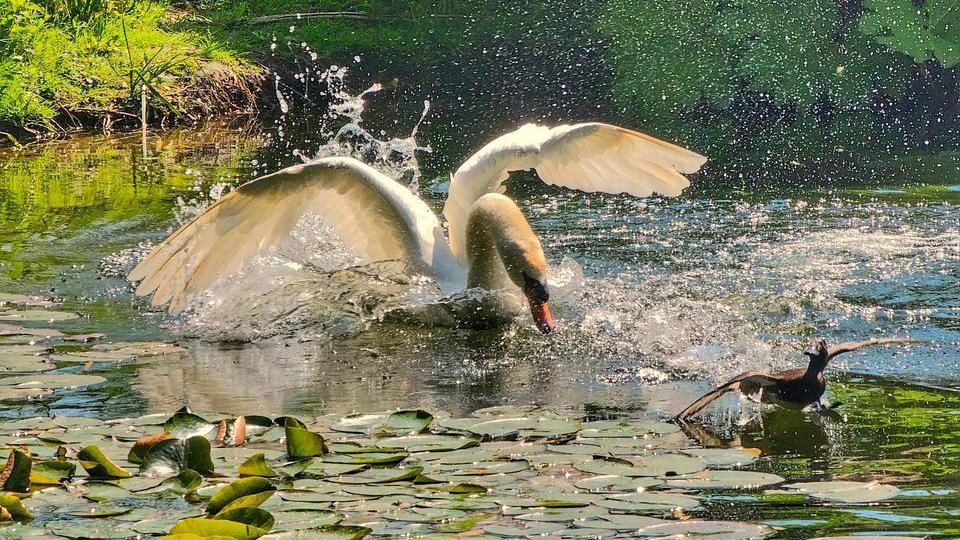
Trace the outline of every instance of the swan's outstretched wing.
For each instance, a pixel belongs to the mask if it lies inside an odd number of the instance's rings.
[[[467,217],[473,202],[487,193],[503,191],[503,184],[510,171],[535,169],[545,183],[590,192],[624,193],[645,198],[655,192],[667,196],[678,196],[690,183],[682,174],[697,172],[707,158],[680,147],[628,129],[601,123],[586,123],[569,126],[548,127],[531,124],[493,140],[465,162],[453,176],[443,213],[449,222],[451,248],[458,257],[462,257]]]
[[[777,378],[768,374],[753,372],[746,372],[705,394],[678,414],[676,418],[681,421],[693,417],[714,401],[728,392],[736,391],[746,394],[752,395],[763,389],[777,385]]]
[[[190,300],[218,280],[241,269],[244,264],[276,244],[290,232],[305,213],[313,211],[367,262],[405,258],[445,279],[458,270],[445,242],[438,219],[420,199],[406,188],[374,169],[352,158],[325,158],[306,164],[294,166],[252,181],[227,194],[163,241],[133,271],[127,279],[142,282],[136,291],[139,296],[154,293],[153,305],[159,306],[169,301],[171,314],[181,312]]]

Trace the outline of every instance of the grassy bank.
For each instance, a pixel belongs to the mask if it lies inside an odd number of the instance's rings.
[[[150,0],[0,0],[0,128],[14,136],[96,126],[108,128],[117,123],[138,124],[142,93],[147,95],[148,107],[155,123],[173,117],[188,120],[227,110],[249,106],[252,101],[250,84],[259,71],[254,65],[199,30],[180,30],[178,20],[187,15],[165,2]]]

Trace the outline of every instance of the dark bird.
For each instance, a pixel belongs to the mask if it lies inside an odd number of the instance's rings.
[[[829,348],[824,340],[820,340],[813,351],[803,352],[810,359],[807,368],[794,369],[772,374],[753,372],[745,372],[711,391],[701,397],[677,415],[676,419],[681,421],[693,417],[715,400],[727,393],[735,391],[755,399],[762,403],[798,406],[802,408],[819,402],[827,386],[823,373],[830,360],[840,354],[857,350],[863,347],[896,343],[914,343],[918,341],[908,338],[893,337],[895,338],[874,338],[858,342],[846,342]]]

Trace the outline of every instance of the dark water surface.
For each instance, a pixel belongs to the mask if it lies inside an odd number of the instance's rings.
[[[346,256],[309,222],[299,229],[296,240],[215,289],[205,303],[186,317],[171,318],[135,296],[123,277],[148,248],[227,186],[250,179],[266,163],[290,163],[290,156],[271,154],[276,132],[217,124],[152,136],[145,150],[137,136],[82,137],[0,154],[0,291],[56,298],[83,318],[56,325],[71,332],[103,332],[110,341],[177,340],[189,353],[143,364],[91,368],[109,381],[102,385],[58,394],[54,401],[0,403],[0,416],[17,417],[54,412],[109,418],[171,411],[187,404],[198,410],[254,414],[342,414],[414,407],[460,415],[480,407],[509,403],[533,403],[576,411],[590,418],[672,415],[709,385],[745,370],[779,369],[802,364],[801,351],[816,337],[833,342],[903,334],[930,342],[905,348],[877,348],[842,356],[831,368],[831,399],[846,404],[832,415],[740,409],[732,399],[693,437],[706,446],[736,444],[759,448],[770,457],[759,466],[795,480],[816,478],[883,479],[914,491],[878,510],[742,503],[730,505],[717,498],[716,516],[797,526],[796,539],[821,530],[935,531],[958,534],[956,486],[960,485],[960,218],[960,184],[946,177],[942,184],[921,184],[902,178],[867,185],[731,187],[694,177],[694,187],[677,200],[645,199],[538,191],[517,196],[554,265],[557,333],[541,337],[525,318],[503,328],[473,331],[431,326],[433,304],[408,294],[404,281],[371,292],[360,276],[322,273],[304,262],[332,271]],[[421,184],[421,195],[439,211],[446,171],[428,156]],[[384,315],[384,307],[401,305],[400,315]]]

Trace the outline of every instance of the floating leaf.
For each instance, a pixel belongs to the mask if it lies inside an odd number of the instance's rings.
[[[202,436],[193,436],[186,440],[176,439],[168,439],[158,442],[147,451],[140,466],[140,474],[149,477],[163,477],[175,475],[189,469],[206,476],[213,474],[214,466],[210,456],[211,448],[209,440]]]
[[[608,495],[606,499],[596,502],[598,506],[613,510],[629,512],[650,511],[670,511],[677,508],[685,510],[692,510],[700,507],[700,501],[696,498],[675,493],[664,493],[655,491],[626,494],[618,494]]]
[[[42,357],[31,354],[17,353],[8,353],[0,349],[0,373],[25,373],[49,371],[57,368],[57,366]]]
[[[214,515],[225,509],[259,506],[277,491],[271,482],[259,477],[249,477],[236,480],[218,490],[211,498],[207,506],[208,515]]]
[[[433,420],[433,416],[425,411],[419,410],[404,410],[393,412],[388,416],[383,424],[378,427],[378,431],[387,433],[402,434],[419,432],[427,428]]]
[[[305,538],[313,540],[361,540],[372,532],[370,528],[354,526],[331,525],[316,528],[290,531],[282,532],[271,535],[271,538],[283,539],[298,538]]]
[[[717,471],[706,471],[696,476],[666,479],[667,486],[690,489],[752,489],[784,482],[784,478],[773,474],[748,471],[732,470],[734,471],[715,470]]]
[[[182,470],[178,475],[163,480],[160,484],[141,492],[145,493],[167,492],[179,495],[183,495],[194,491],[202,485],[203,481],[203,477],[197,472],[190,469]]]
[[[323,455],[327,453],[327,449],[323,437],[318,434],[309,431],[303,423],[289,416],[285,422],[285,434],[287,453],[292,459],[300,459]]]
[[[759,451],[754,449],[704,448],[702,449],[684,449],[683,453],[700,459],[705,462],[708,467],[722,467],[743,466],[752,463],[759,455]]]
[[[871,482],[833,481],[835,482],[815,482],[790,484],[783,487],[804,493],[815,498],[845,503],[865,503],[881,501],[895,497],[899,494],[899,489],[895,486]]]
[[[94,385],[106,382],[105,378],[96,375],[74,374],[60,374],[42,373],[44,374],[20,375],[0,378],[0,386],[6,386],[20,389],[31,388],[43,388],[60,389]]]
[[[54,485],[58,484],[64,480],[71,478],[75,473],[77,464],[69,462],[56,460],[46,460],[33,463],[30,478],[31,483],[37,485]]]
[[[83,448],[77,455],[81,465],[92,478],[127,478],[133,475],[129,472],[121,468],[112,461],[96,446],[92,445]]]
[[[181,410],[175,414],[163,423],[163,430],[177,438],[184,439],[196,436],[209,437],[213,435],[217,426],[203,418],[187,411]]]
[[[20,499],[16,496],[5,494],[0,494],[0,506],[10,517],[14,521],[22,523],[28,523],[33,521],[33,517],[29,511],[24,507]]]
[[[10,452],[4,468],[0,474],[0,483],[4,491],[27,493],[30,489],[32,459],[29,454],[16,449]]]
[[[274,524],[274,518],[271,513],[256,507],[240,507],[236,508],[224,510],[212,517],[211,519],[224,520],[240,523],[266,531],[270,531]]]
[[[412,481],[423,469],[416,467],[412,467],[404,470],[390,469],[368,469],[355,474],[345,475],[330,479],[338,483],[351,484],[387,483],[389,482]]]
[[[664,537],[676,536],[680,537],[697,536],[711,536],[716,535],[728,540],[745,540],[769,537],[775,532],[772,528],[762,525],[738,522],[689,520],[663,523],[641,528],[635,531],[636,535],[641,536]]]
[[[246,460],[239,466],[237,467],[237,471],[240,476],[276,477],[277,473],[272,470],[268,467],[263,453],[257,453]]]
[[[320,526],[335,525],[339,523],[344,519],[343,515],[336,512],[325,510],[287,510],[273,513],[277,523],[272,530],[276,532],[290,531],[315,528]]]
[[[43,310],[4,310],[0,309],[0,321],[25,322],[59,322],[76,319],[80,316],[75,313]]]
[[[51,521],[44,524],[47,529],[59,536],[70,538],[78,538],[94,540],[130,538],[136,536],[126,525],[118,521],[110,519],[84,520],[71,519]]]
[[[254,540],[266,534],[269,531],[241,523],[220,519],[196,518],[187,518],[176,523],[170,530],[171,534],[189,534],[204,537],[227,537],[236,540]]]
[[[137,440],[129,452],[127,460],[133,463],[142,463],[144,457],[153,446],[162,441],[175,438],[171,433],[165,432],[155,434],[146,436]]]
[[[131,496],[131,492],[109,481],[87,481],[80,486],[80,492],[83,497],[92,501],[97,502],[109,501],[127,498]]]

